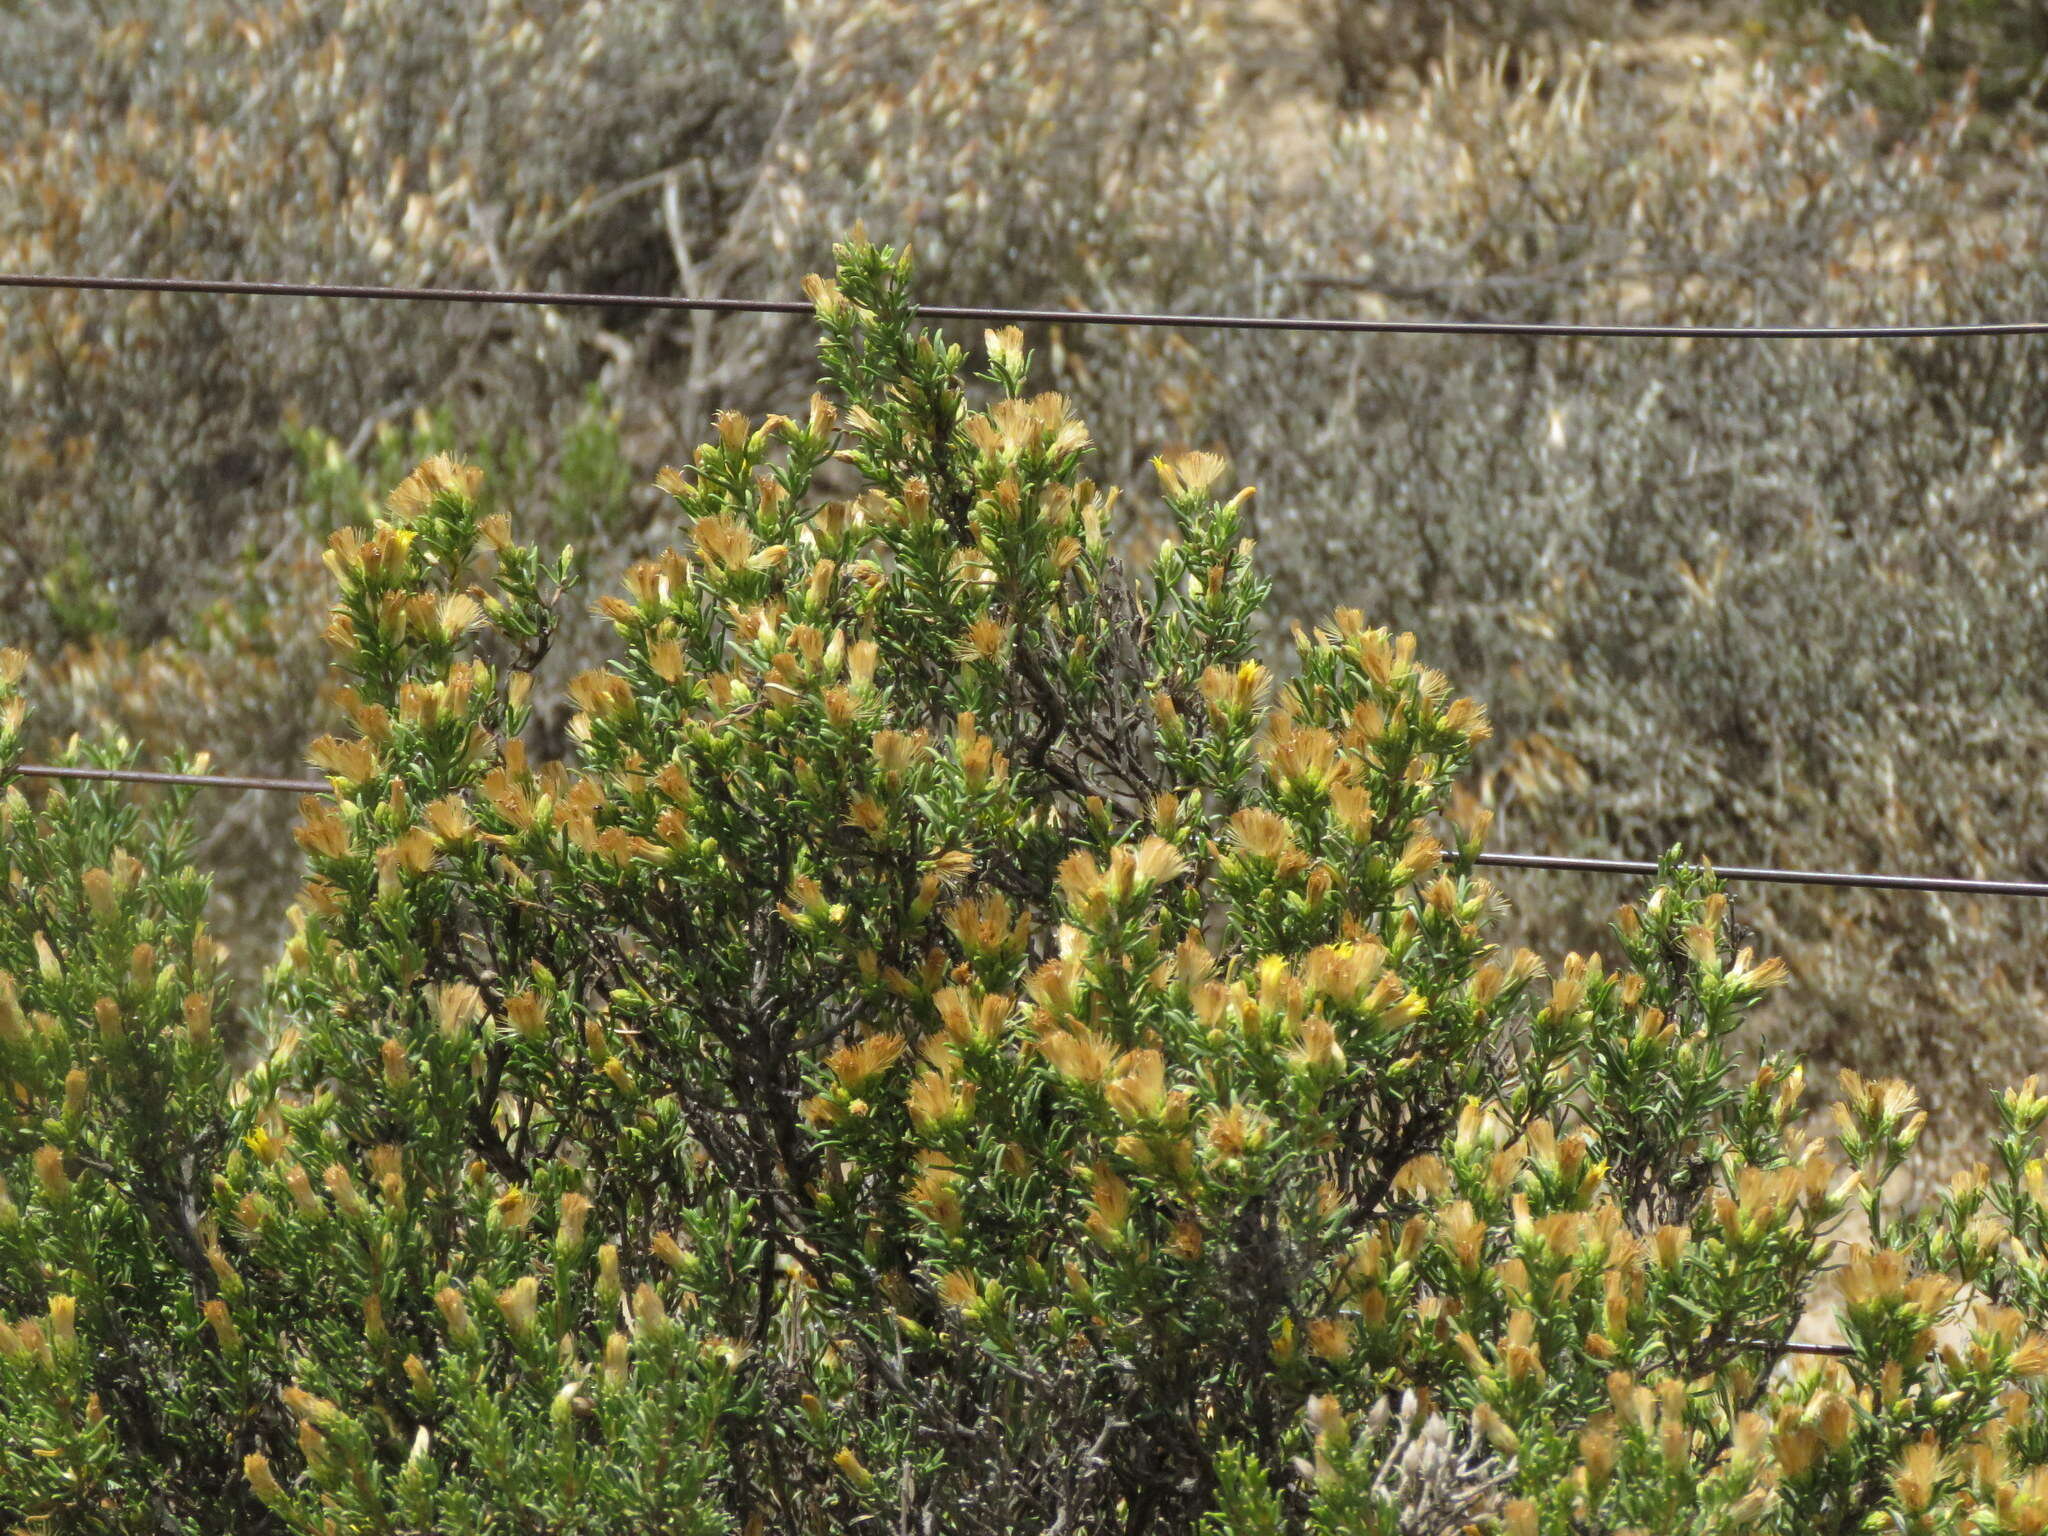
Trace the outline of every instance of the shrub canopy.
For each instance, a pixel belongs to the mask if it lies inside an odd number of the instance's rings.
[[[231,1067],[219,1039],[226,994],[176,798],[145,811],[111,787],[9,789],[0,805],[0,1317],[0,1511],[29,1530],[133,1532],[1290,1532],[1873,1531],[2037,1533],[2048,1525],[2048,1431],[2033,1386],[2048,1369],[2044,1100],[2031,1083],[2002,1097],[1998,1164],[1904,1215],[1877,1199],[1922,1127],[1906,1086],[1847,1079],[1833,1143],[1800,1131],[1802,1072],[1786,1057],[1739,1065],[1730,1038],[1785,968],[1735,945],[1726,895],[1678,858],[1614,924],[1611,958],[1499,952],[1500,895],[1475,868],[1488,817],[1455,787],[1486,717],[1399,638],[1346,611],[1297,643],[1284,686],[1252,654],[1262,587],[1217,455],[1156,463],[1174,533],[1135,575],[1104,538],[1114,492],[1083,477],[1089,434],[1062,397],[1030,393],[1021,337],[991,332],[982,371],[914,321],[907,257],[857,241],[812,289],[827,387],[797,418],[724,415],[687,470],[663,470],[684,537],[596,605],[618,636],[612,665],[574,678],[573,760],[540,762],[521,737],[574,563],[521,544],[467,466],[436,456],[327,550],[343,730],[310,750],[333,790],[302,807],[307,879],[269,993],[265,1059]],[[1840,1268],[1837,1355],[1787,1354],[1829,1268]],[[19,657],[5,668],[0,764],[20,752]]]

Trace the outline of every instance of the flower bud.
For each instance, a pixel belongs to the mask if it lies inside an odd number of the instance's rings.
[[[46,1145],[34,1152],[33,1161],[37,1176],[51,1202],[60,1206],[68,1202],[73,1192],[73,1182],[66,1169],[64,1156],[56,1146]]]
[[[67,1358],[75,1352],[77,1344],[76,1331],[77,1301],[66,1294],[51,1297],[49,1304],[49,1336],[59,1359]]]
[[[875,1479],[872,1473],[865,1468],[851,1448],[843,1448],[834,1456],[834,1465],[845,1478],[857,1489],[863,1492],[871,1491],[875,1485]]]
[[[573,1379],[564,1383],[554,1396],[550,1405],[550,1421],[557,1430],[566,1430],[574,1419],[576,1397],[582,1384]]]
[[[345,1166],[336,1163],[328,1166],[323,1175],[323,1183],[344,1214],[352,1218],[359,1217],[368,1209]]]
[[[641,1334],[656,1338],[662,1337],[669,1325],[667,1311],[658,1293],[652,1285],[643,1282],[636,1289],[633,1299],[633,1312]]]
[[[497,1298],[499,1308],[514,1336],[523,1341],[531,1336],[537,1323],[538,1280],[527,1275],[500,1292]]]
[[[30,1037],[19,1002],[15,980],[11,974],[0,972],[0,1043],[18,1046],[25,1045]]]
[[[204,1315],[207,1322],[214,1332],[222,1350],[230,1354],[238,1354],[243,1348],[242,1338],[233,1321],[226,1303],[217,1297],[205,1303]]]
[[[183,1003],[183,1019],[188,1042],[196,1048],[205,1049],[211,1046],[213,1040],[212,1025],[212,998],[205,992],[194,992],[186,996]]]
[[[311,1216],[323,1213],[324,1208],[312,1187],[310,1178],[303,1167],[296,1163],[286,1163],[282,1170],[282,1176],[296,1208],[302,1215]]]
[[[477,1333],[461,1292],[452,1286],[445,1286],[436,1293],[435,1303],[441,1314],[451,1339],[460,1346],[476,1342]]]
[[[424,1364],[417,1355],[409,1354],[403,1362],[403,1369],[418,1401],[423,1404],[431,1404],[436,1394],[434,1381]]]
[[[286,1494],[275,1479],[267,1459],[263,1454],[252,1452],[245,1456],[243,1463],[245,1476],[258,1497],[268,1506],[275,1508],[286,1500]]]
[[[585,1195],[571,1191],[561,1197],[558,1209],[557,1252],[565,1256],[573,1253],[584,1242],[586,1222],[591,1203]]]

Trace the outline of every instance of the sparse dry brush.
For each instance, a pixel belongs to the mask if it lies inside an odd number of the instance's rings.
[[[9,782],[27,738],[21,652],[0,658],[0,1520],[51,1533],[459,1536],[463,1533],[1122,1532],[1129,1536],[1575,1536],[1595,1532],[2032,1536],[2048,1526],[2048,1187],[2037,1081],[1998,1094],[1995,1165],[1899,1212],[1878,1200],[1927,1123],[1905,1083],[1844,1077],[1832,1136],[1805,1133],[1797,1062],[1747,1055],[1739,1031],[1786,968],[1740,940],[1712,878],[1673,859],[1589,957],[1499,947],[1500,894],[1475,868],[1490,816],[1459,784],[1489,723],[1416,646],[1346,609],[1296,639],[1285,682],[1254,656],[1266,591],[1222,457],[1197,450],[1155,462],[1169,537],[1132,567],[1108,537],[1117,490],[1085,476],[1091,434],[1063,396],[1033,392],[1023,336],[990,332],[972,380],[964,351],[916,325],[905,257],[858,242],[812,284],[826,388],[787,416],[718,415],[715,438],[661,477],[677,541],[598,598],[608,654],[568,682],[570,756],[544,761],[524,740],[577,566],[523,541],[476,467],[436,454],[324,548],[340,728],[311,749],[331,789],[299,807],[305,875],[248,1068],[223,1050],[235,1009],[181,800]],[[1786,1349],[1825,1269],[1841,1268],[1838,1359]]]
[[[1786,32],[1788,40],[1844,73],[1899,121],[1912,122],[1934,105],[1972,94],[1999,110],[2025,116],[2038,127],[2048,83],[2048,12],[2037,4],[2006,4],[1998,0],[1810,0],[1772,0],[1764,12]]]

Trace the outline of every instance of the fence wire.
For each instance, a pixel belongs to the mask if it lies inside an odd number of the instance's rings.
[[[1507,337],[1781,341],[1999,338],[2048,335],[2048,321],[1969,322],[1846,326],[1743,326],[1243,315],[943,305],[916,305],[918,318],[993,323],[1312,333],[1407,334]],[[640,293],[559,292],[175,278],[121,277],[75,274],[0,274],[0,289],[172,293],[224,296],[601,308],[790,315],[813,314],[811,303],[794,300],[700,298]]]
[[[2048,898],[2048,882],[2037,882],[1845,871],[1804,870],[1763,866],[1709,866],[1722,881],[2005,897]],[[145,785],[322,795],[334,792],[327,780],[200,774],[24,763],[0,772],[0,783],[11,773],[21,778],[126,783]],[[1661,867],[1656,861],[1496,852],[1481,852],[1474,861],[1480,866],[1621,876],[1655,875]]]

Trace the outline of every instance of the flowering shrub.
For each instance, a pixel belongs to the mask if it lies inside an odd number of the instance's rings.
[[[1103,530],[1118,494],[1083,477],[1089,434],[1062,397],[1030,393],[1021,337],[993,332],[974,388],[960,350],[914,325],[906,256],[858,243],[812,285],[827,386],[797,418],[726,415],[687,469],[662,472],[684,537],[599,600],[617,655],[572,680],[574,760],[541,762],[521,738],[575,565],[520,543],[471,468],[437,455],[327,549],[344,730],[310,749],[333,790],[302,807],[308,876],[270,992],[266,1058],[234,1071],[219,1046],[220,966],[175,801],[146,816],[104,787],[0,801],[0,1177],[0,1512],[32,1531],[1159,1532],[2040,1531],[2048,1520],[2048,1431],[2033,1390],[2048,1362],[2048,1192],[2037,1153],[2048,1103],[2030,1084],[2002,1097],[1997,1164],[1904,1216],[1877,1201],[1924,1124],[1905,1085],[1847,1078],[1832,1146],[1798,1129],[1803,1074],[1784,1056],[1741,1065],[1732,1040],[1783,966],[1739,946],[1712,876],[1676,862],[1614,922],[1612,953],[1544,964],[1491,941],[1501,898],[1475,868],[1488,816],[1454,786],[1487,722],[1414,647],[1347,611],[1296,642],[1284,687],[1252,655],[1262,585],[1215,454],[1157,462],[1173,534],[1137,575],[1112,556]],[[1839,1356],[1791,1357],[1787,1346],[1827,1268],[1842,1268]],[[0,668],[0,764],[19,759],[21,657]],[[1870,1242],[1843,1254],[1835,1229],[1856,1205]]]

